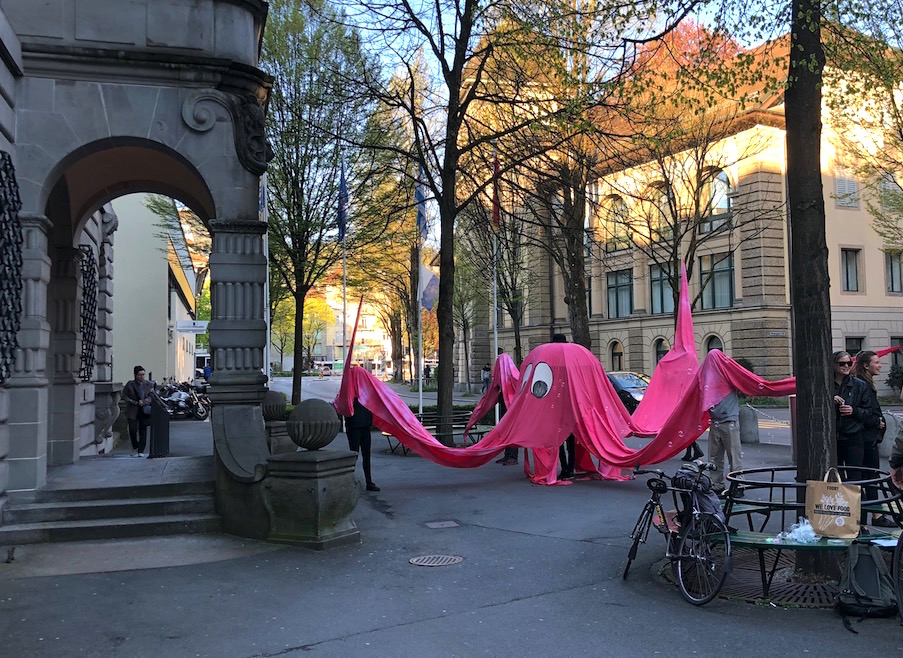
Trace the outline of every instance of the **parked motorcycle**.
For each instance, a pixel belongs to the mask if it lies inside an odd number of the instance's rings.
[[[198,393],[195,387],[189,382],[178,383],[170,382],[163,385],[158,393],[171,418],[193,418],[197,420],[204,420],[210,415],[210,402],[206,395]]]

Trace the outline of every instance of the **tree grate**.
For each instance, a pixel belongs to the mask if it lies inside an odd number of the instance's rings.
[[[795,567],[793,551],[786,551],[781,553],[773,580],[769,589],[767,600],[778,606],[787,605],[810,608],[826,608],[833,607],[838,590],[835,583],[805,583],[789,582],[788,577],[792,574]],[[754,603],[763,600],[762,584],[757,552],[753,549],[737,548],[732,551],[733,570],[725,582],[719,596],[723,598],[737,599]],[[766,565],[770,567],[774,556],[766,556]]]
[[[425,555],[412,558],[408,561],[415,566],[434,567],[443,566],[447,566],[461,563],[463,561],[463,557],[451,555]]]
[[[829,608],[834,606],[838,590],[835,583],[795,583],[788,580],[795,567],[792,551],[781,552],[775,575],[770,587],[767,599],[763,597],[762,583],[757,551],[743,547],[732,549],[732,569],[718,595],[719,598],[744,601],[751,603],[769,602],[777,606],[790,606],[810,608]],[[672,569],[665,568],[660,572],[668,581],[676,585],[677,581],[676,576]],[[774,556],[766,556],[766,566],[770,567]]]

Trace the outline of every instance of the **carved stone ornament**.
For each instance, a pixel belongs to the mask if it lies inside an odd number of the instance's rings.
[[[105,244],[112,244],[112,234],[117,231],[119,222],[118,217],[114,211],[104,209],[101,215],[101,241]]]
[[[205,132],[211,130],[217,123],[217,106],[228,111],[232,121],[236,154],[243,167],[252,174],[259,176],[266,172],[268,162],[273,158],[273,152],[266,138],[264,109],[253,95],[236,96],[211,89],[193,91],[188,95],[183,103],[181,112],[184,123],[195,132]]]

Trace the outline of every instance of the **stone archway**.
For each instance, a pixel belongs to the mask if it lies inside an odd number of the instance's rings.
[[[95,258],[102,269],[101,249],[112,247],[113,220],[103,212],[105,202],[129,192],[159,192],[184,200],[207,222],[213,242],[210,264],[213,316],[209,329],[214,362],[211,395],[215,404],[213,426],[218,464],[235,480],[258,481],[253,462],[266,462],[266,444],[259,404],[264,395],[263,352],[266,331],[263,304],[267,265],[262,246],[267,227],[258,218],[259,176],[265,171],[268,153],[264,135],[264,114],[271,81],[255,67],[267,6],[259,0],[198,0],[192,3],[145,0],[107,4],[102,21],[89,4],[70,0],[55,0],[59,20],[36,20],[31,1],[9,0],[1,8],[22,48],[22,72],[16,87],[14,155],[22,200],[23,248],[23,313],[15,364],[8,382],[10,451],[1,464],[9,469],[8,489],[39,489],[45,482],[47,465],[78,460],[86,404],[97,388],[97,374],[84,381],[80,359],[84,340],[80,311],[88,269],[82,264]],[[237,530],[224,516],[226,530]],[[111,309],[100,307],[98,317]]]

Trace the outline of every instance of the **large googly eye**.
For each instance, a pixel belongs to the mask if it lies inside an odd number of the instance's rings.
[[[538,398],[542,398],[546,396],[551,389],[553,378],[552,371],[548,364],[543,362],[536,365],[533,377],[531,391],[534,396]]]
[[[522,392],[526,386],[529,381],[530,383],[530,378],[533,368],[533,364],[531,363],[526,366],[524,374],[521,380],[519,392]]]

